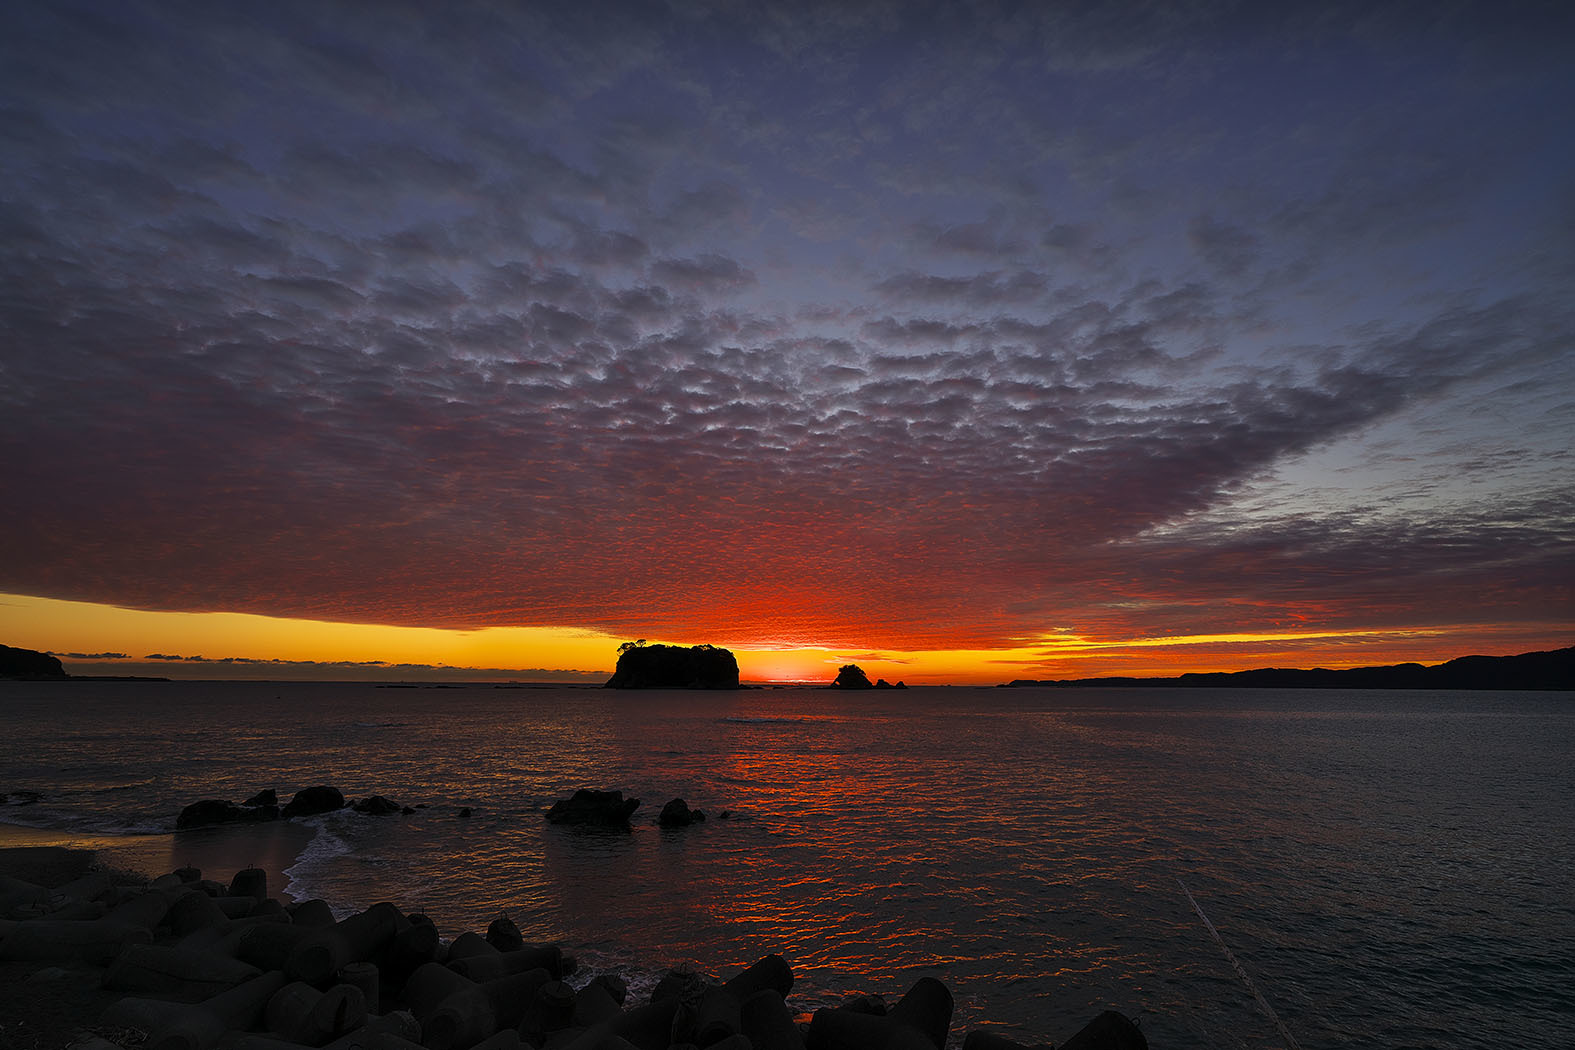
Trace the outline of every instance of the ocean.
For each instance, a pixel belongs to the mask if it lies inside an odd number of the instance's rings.
[[[429,914],[449,936],[507,914],[531,940],[560,941],[590,973],[618,971],[640,992],[677,964],[724,976],[773,951],[785,955],[798,977],[790,1004],[803,1013],[859,992],[895,999],[922,975],[940,978],[955,995],[954,1038],[982,1026],[1021,1041],[1061,1042],[1107,1006],[1137,1018],[1155,1050],[1286,1045],[1253,994],[1256,989],[1303,1050],[1363,1045],[1405,1048],[1559,1044],[1575,1029],[1575,693],[1270,690],[928,688],[851,694],[798,688],[706,693],[477,686],[394,688],[354,684],[86,682],[0,684],[0,840],[81,842],[153,875],[191,861],[219,879],[253,863],[268,869],[275,896],[326,899],[343,915],[384,899]],[[287,824],[174,833],[184,803],[321,785],[423,807],[410,816],[371,817],[345,811]],[[616,788],[643,801],[629,833],[553,827],[542,812],[578,787]],[[655,826],[660,806],[674,796],[708,811],[706,823],[674,831]],[[1218,930],[1216,943],[1186,893]]]

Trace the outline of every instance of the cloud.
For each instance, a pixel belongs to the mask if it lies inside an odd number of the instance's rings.
[[[684,290],[720,292],[733,291],[755,283],[755,276],[732,259],[713,253],[709,253],[692,259],[662,259],[652,264],[651,274],[660,283],[674,285]]]
[[[1417,102],[1466,68],[1447,39],[1433,72],[1394,92],[1331,19],[1318,36],[1350,60],[1350,88],[1332,91],[1316,54],[1289,54],[1284,78],[1244,82],[1251,62],[1212,33],[1214,13],[1026,12],[1006,30],[957,9],[940,35],[902,5],[826,13],[826,24],[695,7],[674,20],[543,9],[334,15],[288,5],[268,12],[8,10],[0,29],[7,163],[0,186],[0,481],[28,507],[0,523],[0,587],[159,609],[229,609],[329,619],[464,627],[511,623],[593,627],[631,636],[884,648],[1007,644],[1079,618],[1116,630],[1278,617],[1416,616],[1485,582],[1450,559],[1514,534],[1528,555],[1505,571],[1526,599],[1495,599],[1499,616],[1554,616],[1547,510],[1530,497],[1566,492],[1569,310],[1560,268],[1516,254],[1549,215],[1568,220],[1549,123],[1521,115],[1498,164],[1464,163],[1465,143]],[[1290,480],[1309,458],[1358,448],[1370,464],[1415,457],[1398,510],[1380,519]],[[1483,62],[1497,71],[1489,92],[1460,111],[1570,94],[1566,74]],[[1538,424],[1511,445],[1483,438],[1530,404]],[[1467,476],[1483,505],[1519,508],[1508,525],[1460,510]],[[887,55],[896,29],[911,34],[914,62]],[[1280,516],[1266,493],[1284,493],[1312,516]],[[1288,83],[1309,85],[1301,108],[1283,109]],[[823,84],[795,72],[803,56],[832,78]]]

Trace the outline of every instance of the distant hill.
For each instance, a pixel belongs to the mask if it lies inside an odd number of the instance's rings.
[[[28,649],[0,645],[0,679],[62,679],[68,677],[59,659],[49,654]]]
[[[1467,656],[1430,666],[1414,663],[1338,670],[1266,668],[1236,672],[1190,673],[1168,678],[1110,677],[1063,680],[1014,680],[1009,686],[1054,686],[1058,687],[1133,686],[1243,688],[1444,689],[1501,690],[1575,690],[1575,646],[1557,650],[1502,657]]]

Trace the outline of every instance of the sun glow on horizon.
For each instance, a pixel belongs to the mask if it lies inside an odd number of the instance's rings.
[[[141,674],[183,678],[423,678],[600,682],[611,674],[622,639],[595,630],[549,627],[492,627],[469,630],[329,622],[224,612],[161,612],[4,593],[0,598],[0,643],[52,652],[75,674]],[[1428,664],[1467,654],[1504,655],[1568,645],[1569,627],[1563,624],[1469,625],[1446,627],[1251,632],[1102,639],[1060,630],[1004,648],[905,650],[811,646],[779,647],[714,643],[735,652],[744,682],[772,684],[829,683],[843,664],[858,664],[871,678],[916,685],[991,685],[1012,680],[1128,676],[1158,676],[1279,666],[1357,667],[1414,661]],[[667,644],[697,644],[700,639],[666,640]]]

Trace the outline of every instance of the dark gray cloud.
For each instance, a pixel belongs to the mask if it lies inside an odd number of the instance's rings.
[[[82,3],[0,15],[0,136],[0,479],[28,508],[0,523],[0,589],[153,608],[217,609],[407,624],[592,626],[625,635],[860,646],[998,645],[1072,623],[1140,633],[1308,617],[1329,623],[1452,616],[1485,577],[1461,564],[1513,539],[1525,557],[1497,560],[1496,617],[1554,621],[1568,613],[1551,516],[1571,438],[1568,299],[1540,231],[1568,217],[1572,151],[1549,117],[1523,113],[1485,137],[1503,162],[1485,165],[1471,127],[1513,104],[1571,98],[1571,75],[1533,46],[1512,65],[1445,35],[1414,57],[1325,23],[1073,7],[1019,23],[939,8],[932,28],[904,5],[826,14],[843,28],[700,5],[668,21],[639,12],[392,7],[356,12],[286,4],[265,11]],[[1363,459],[1368,475],[1320,504],[1296,478],[1339,455]],[[1264,74],[1254,47],[1300,34],[1318,45]],[[1435,87],[1461,108],[1452,119],[1421,111]],[[1259,496],[1286,491],[1298,514],[1274,514]],[[1529,405],[1536,414],[1524,439],[1508,421]],[[1323,63],[1330,48],[1350,61],[1344,80]]]

